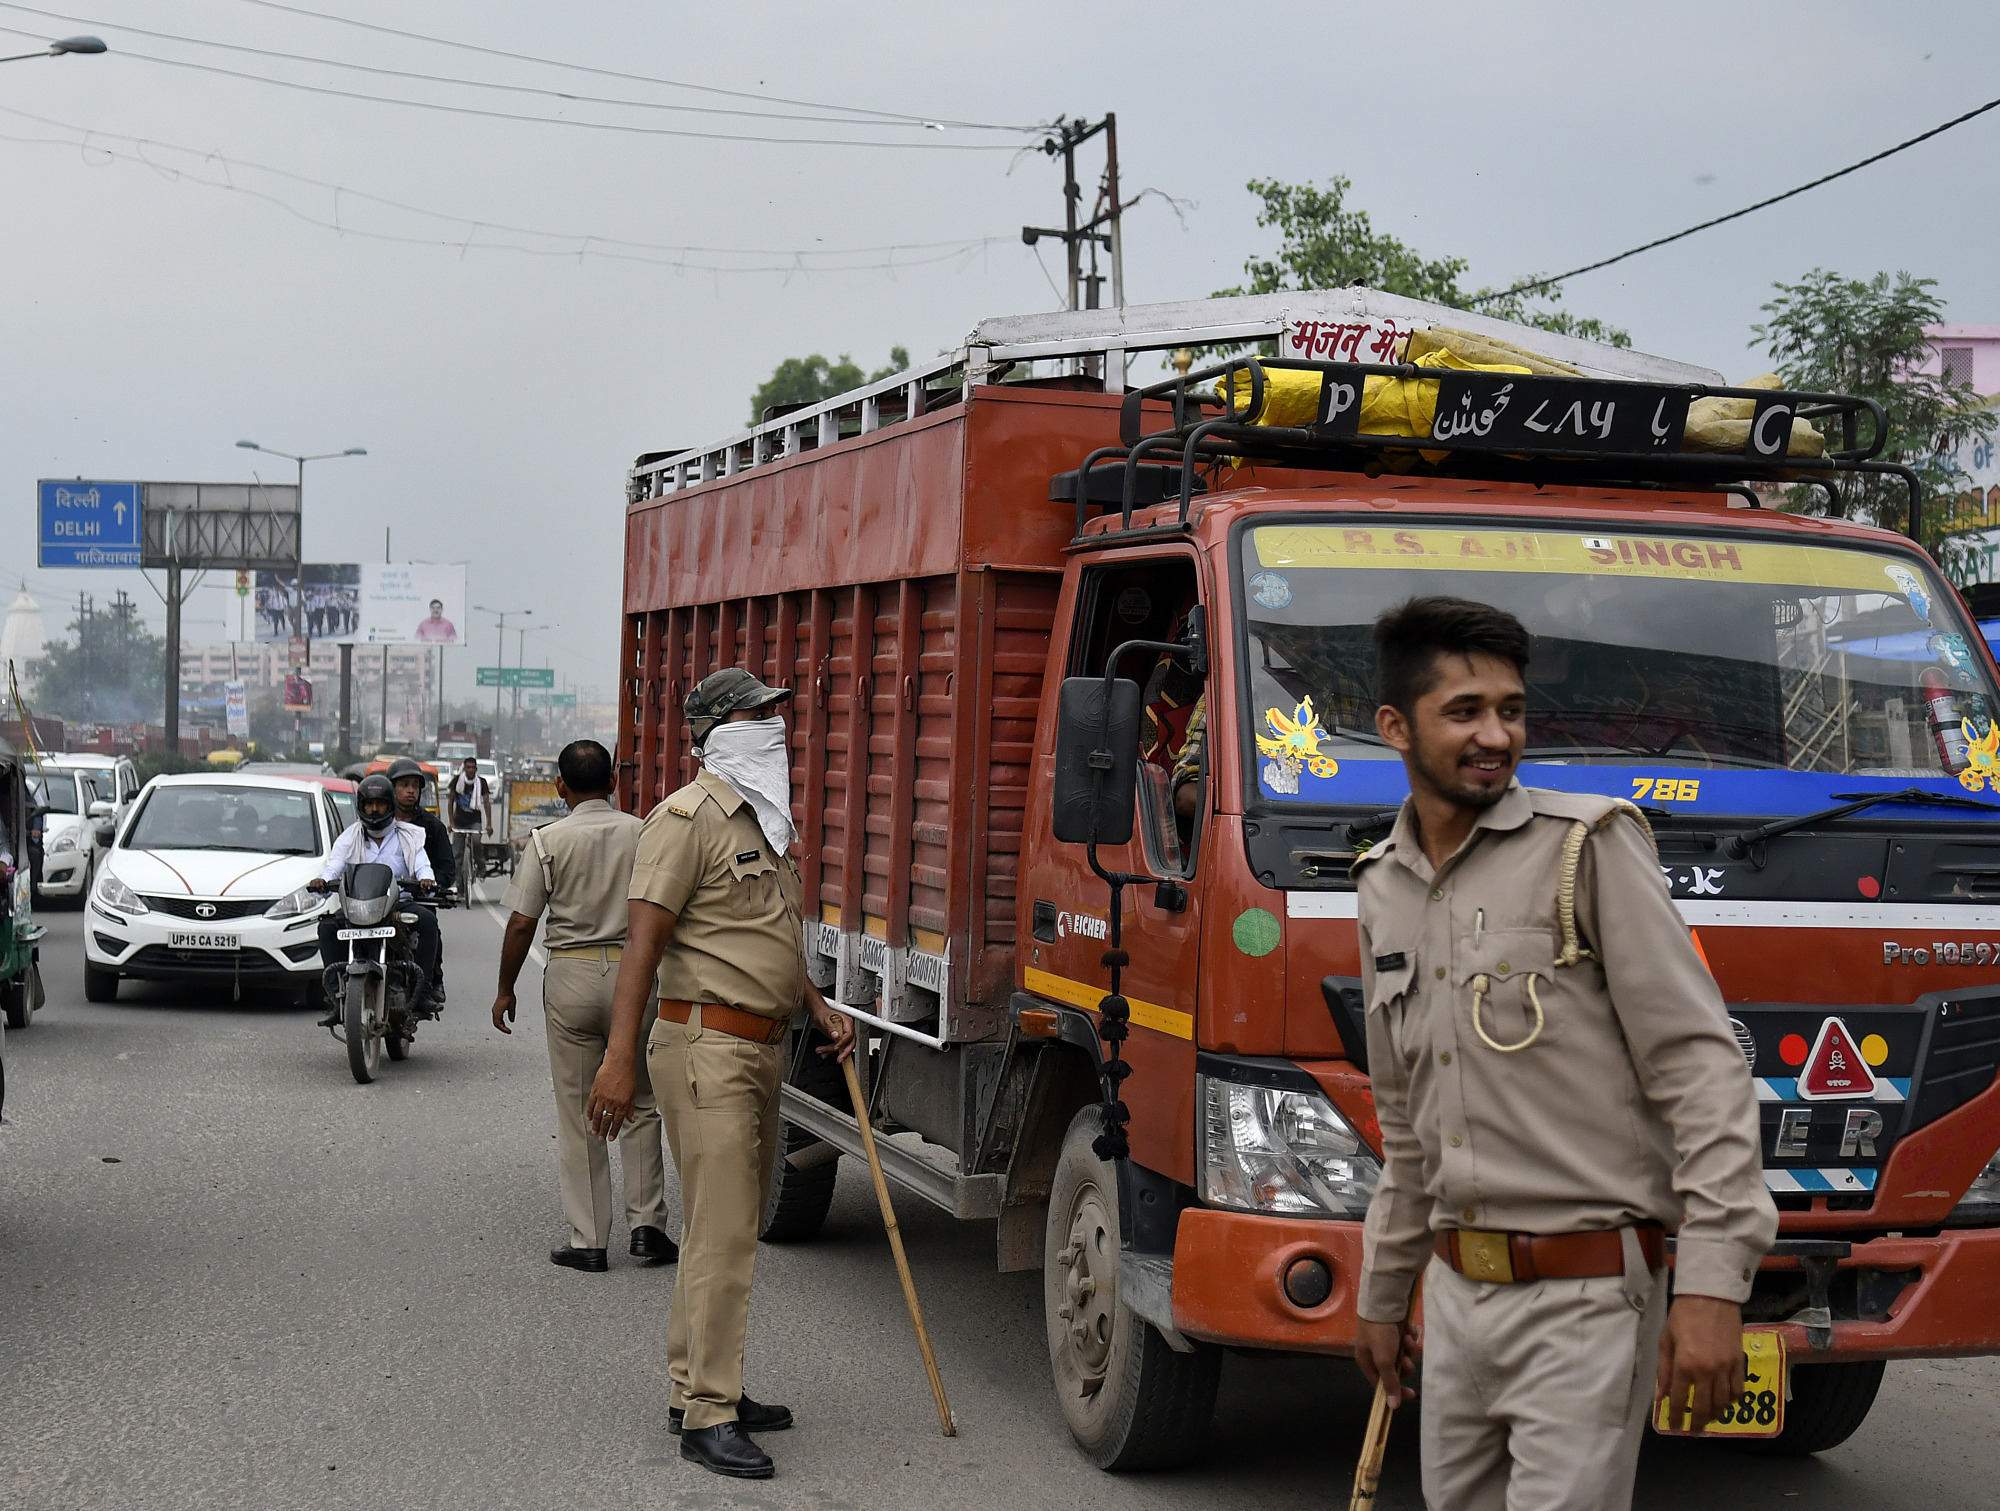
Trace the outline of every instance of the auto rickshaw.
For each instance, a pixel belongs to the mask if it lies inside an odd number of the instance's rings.
[[[24,1029],[46,998],[38,970],[38,943],[44,931],[32,917],[33,890],[30,859],[31,813],[28,775],[24,763],[11,745],[0,739],[0,874],[6,878],[0,889],[0,998],[7,1028]]]

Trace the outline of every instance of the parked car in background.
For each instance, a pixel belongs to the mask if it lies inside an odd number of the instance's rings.
[[[71,752],[42,755],[42,765],[48,769],[90,772],[99,800],[113,804],[114,826],[122,823],[142,785],[134,762],[130,757]]]
[[[43,900],[76,899],[79,903],[88,893],[110,838],[99,829],[110,825],[116,805],[101,796],[97,784],[98,772],[58,768],[46,757],[38,771],[33,761],[28,764],[29,801],[43,809],[41,839],[41,879],[35,891]]]
[[[156,778],[145,786],[133,815],[106,856],[91,896],[85,931],[84,994],[90,1002],[115,1000],[120,980],[206,980],[239,995],[245,986],[289,990],[305,1003],[317,1003],[320,973],[315,922],[327,899],[306,890],[342,827],[332,794],[316,780],[204,773]]]

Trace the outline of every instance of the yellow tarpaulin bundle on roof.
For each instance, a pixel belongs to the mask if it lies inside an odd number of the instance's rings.
[[[1358,427],[1363,434],[1429,437],[1433,424],[1438,386],[1434,381],[1377,376],[1365,377]],[[1260,409],[1246,421],[1258,425],[1301,427],[1317,422],[1324,374],[1314,371],[1266,367],[1263,399]],[[1516,363],[1470,361],[1448,346],[1434,346],[1415,357],[1414,365],[1423,368],[1527,374],[1532,369]],[[1218,394],[1239,406],[1249,405],[1251,386],[1248,370],[1239,370],[1217,385]]]
[[[1745,398],[1707,397],[1695,400],[1690,406],[1682,444],[1688,452],[1745,453],[1748,447],[1750,428],[1755,412],[1756,400]],[[1821,457],[1826,452],[1824,436],[1806,420],[1794,418],[1786,456]],[[1764,374],[1736,386],[1747,388],[1777,390],[1784,386],[1776,374]]]

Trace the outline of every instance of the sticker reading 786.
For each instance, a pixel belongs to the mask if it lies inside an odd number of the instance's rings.
[[[1698,800],[1700,779],[1649,778],[1633,778],[1633,797],[1635,801],[1649,797],[1658,802],[1690,802]]]

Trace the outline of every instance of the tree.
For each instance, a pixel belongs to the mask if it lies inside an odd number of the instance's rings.
[[[1787,387],[1876,399],[1888,414],[1888,437],[1879,459],[1911,466],[1923,485],[1922,540],[1934,541],[1970,480],[1958,465],[1956,452],[1969,441],[1993,438],[1997,421],[1968,384],[1920,370],[1933,353],[1923,327],[1941,322],[1945,306],[1932,292],[1936,281],[1883,272],[1865,281],[1817,268],[1797,284],[1776,284],[1776,297],[1762,306],[1769,321],[1752,327]],[[1841,480],[1848,515],[1896,529],[1908,528],[1908,493],[1900,478],[1852,474]],[[1822,490],[1795,489],[1789,506],[1798,512],[1823,512],[1827,504]]]
[[[891,347],[890,364],[866,376],[845,352],[832,364],[822,355],[786,359],[777,366],[771,378],[758,388],[752,397],[751,424],[761,423],[770,408],[815,403],[892,376],[909,368],[909,350],[900,345]]]
[[[75,639],[48,641],[34,664],[38,711],[73,720],[118,723],[162,720],[164,704],[165,640],[150,633],[136,613],[137,605],[121,593],[107,611],[82,612],[68,627]]]
[[[1557,286],[1533,295],[1503,295],[1489,288],[1467,293],[1459,281],[1470,265],[1462,256],[1430,260],[1394,236],[1375,233],[1366,212],[1345,207],[1351,182],[1337,175],[1325,186],[1253,179],[1246,187],[1264,202],[1256,223],[1279,231],[1282,240],[1275,256],[1245,261],[1246,285],[1218,291],[1214,297],[1338,288],[1357,283],[1391,293],[1532,325],[1550,331],[1622,347],[1630,346],[1629,334],[1601,321],[1550,308],[1562,298]]]

